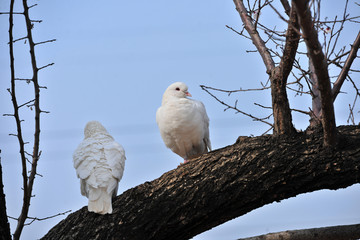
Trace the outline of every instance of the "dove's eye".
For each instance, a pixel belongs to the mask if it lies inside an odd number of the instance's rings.
[[[178,91],[180,91],[180,88],[178,87],[175,89]]]

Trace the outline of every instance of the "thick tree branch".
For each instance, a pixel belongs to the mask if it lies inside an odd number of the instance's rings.
[[[290,11],[290,18],[288,23],[288,27],[286,35],[286,40],[284,49],[279,66],[275,67],[270,77],[271,82],[272,98],[272,104],[274,120],[274,134],[278,135],[283,134],[290,135],[295,133],[296,131],[292,123],[292,117],[288,99],[286,89],[287,80],[293,66],[300,38],[300,36],[296,33],[299,32],[299,26],[296,11],[293,6]]]
[[[237,10],[240,15],[241,19],[244,24],[245,28],[249,34],[251,38],[253,43],[257,49],[262,58],[266,68],[266,72],[271,75],[271,72],[275,66],[275,64],[272,58],[270,53],[255,27],[250,16],[249,16],[245,7],[242,0],[234,0],[235,5]]]
[[[310,240],[355,240],[360,238],[360,224],[353,225],[345,225],[341,226],[327,227],[307,229],[286,231],[275,233],[271,233],[254,237],[238,239],[239,240],[280,240],[278,239],[285,240],[305,240],[303,239]]]
[[[321,189],[337,189],[346,187],[360,182],[360,126],[348,126],[339,128],[341,140],[336,150],[323,147],[322,130],[309,135],[301,133],[292,138],[265,136],[251,138],[247,137],[242,137],[233,145],[203,155],[164,174],[159,178],[130,189],[117,197],[113,204],[114,211],[113,215],[100,215],[88,212],[86,206],[70,215],[49,231],[43,240],[52,239],[64,240],[69,239],[142,239],[175,239],[188,239],[209,229],[264,205],[270,203],[295,196],[301,193],[310,192]]]
[[[312,62],[314,66],[315,73],[318,78],[318,84],[320,93],[321,105],[322,117],[321,119],[324,130],[324,141],[325,145],[330,146],[335,146],[337,140],[336,137],[336,128],[334,111],[332,97],[330,81],[327,67],[328,67],[326,59],[323,53],[321,45],[318,40],[317,30],[314,28],[314,24],[308,4],[309,0],[297,0],[292,2],[296,7],[300,25],[308,51],[308,57],[311,58]]]
[[[351,48],[351,50],[341,71],[337,79],[334,84],[332,91],[333,102],[335,100],[337,96],[340,91],[341,87],[345,80],[347,76],[351,66],[353,62],[357,55],[357,52],[360,46],[360,30]]]

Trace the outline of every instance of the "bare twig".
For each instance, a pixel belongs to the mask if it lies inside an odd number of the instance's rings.
[[[34,44],[37,45],[53,42],[57,40],[56,39],[52,39],[50,40],[44,41],[36,43]]]
[[[242,89],[242,88],[235,90],[226,90],[212,87],[201,85],[204,89],[205,88],[216,91],[228,93],[228,97],[229,96],[233,93],[240,92],[259,91],[266,90],[266,89],[270,89],[270,87],[257,88],[251,89]]]
[[[222,101],[213,94],[206,88],[209,88],[203,85],[200,85],[201,88],[216,100],[223,105],[227,107],[225,110],[226,111],[228,109],[232,109],[236,111],[238,113],[240,113],[249,117],[255,120],[255,121],[259,121],[264,123],[272,127],[274,126],[272,124],[254,116],[250,114],[244,112],[240,110],[236,107],[237,103],[237,101],[235,102],[235,106],[232,106]]]
[[[51,64],[48,64],[37,69],[37,70],[41,70],[47,67],[54,65],[54,63],[49,63]]]
[[[25,225],[29,225],[36,221],[42,221],[54,218],[62,215],[66,215],[68,213],[72,211],[70,210],[66,210],[68,211],[63,212],[50,216],[42,218],[34,217],[29,217],[27,218],[32,220],[30,222],[25,224]]]
[[[35,99],[31,100],[17,107],[20,108],[26,105],[35,101]]]

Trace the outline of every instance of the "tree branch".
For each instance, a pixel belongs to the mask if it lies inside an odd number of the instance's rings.
[[[311,58],[314,68],[315,73],[318,79],[319,91],[320,91],[321,105],[322,117],[321,119],[324,130],[324,144],[328,146],[335,146],[337,141],[336,136],[336,128],[334,111],[332,98],[330,81],[327,67],[328,67],[326,59],[322,51],[322,48],[318,40],[317,32],[314,27],[310,10],[308,6],[308,0],[293,0],[293,3],[296,7],[300,25],[308,51],[308,57]]]
[[[242,0],[233,0],[235,4],[236,8],[236,9],[240,15],[241,19],[244,24],[245,28],[249,34],[251,38],[253,43],[257,49],[260,54],[262,58],[266,68],[266,72],[271,75],[271,72],[275,66],[275,64],[272,58],[270,53],[255,27],[250,16],[247,13],[247,11],[244,5]]]
[[[303,239],[310,240],[355,240],[360,238],[360,224],[356,224],[352,225],[348,225],[328,227],[317,228],[298,230],[285,231],[276,233],[271,233],[254,237],[237,239],[240,240],[276,240],[280,239],[285,240],[305,240]]]
[[[286,40],[284,49],[279,66],[275,67],[271,74],[270,78],[271,82],[271,88],[272,102],[274,121],[274,134],[281,135],[279,134],[293,135],[296,131],[292,123],[292,117],[286,90],[286,86],[288,77],[292,69],[297,51],[300,38],[299,34],[296,32],[299,32],[299,26],[296,11],[293,6],[290,11],[290,18],[288,22],[288,26],[286,36]]]
[[[17,130],[17,134],[15,135],[18,139],[20,149],[19,153],[20,152],[22,167],[23,192],[23,204],[27,203],[27,196],[29,195],[29,191],[27,183],[27,171],[25,151],[25,144],[23,139],[22,132],[21,122],[19,114],[19,109],[16,96],[15,75],[15,67],[13,42],[13,16],[14,0],[11,0],[10,3],[9,26],[9,48],[10,60],[11,82],[11,89],[8,91],[10,92],[14,110],[14,114],[13,115],[15,119]],[[14,234],[14,239],[19,239],[22,227],[18,232],[16,236]],[[25,221],[26,217],[22,219]],[[20,223],[18,220],[18,225]],[[22,225],[23,227],[23,222]]]
[[[217,90],[219,90],[211,87],[203,86],[205,85],[200,85],[200,87],[217,101],[223,105],[227,107],[224,111],[228,109],[232,109],[236,111],[236,113],[240,113],[253,119],[253,120],[262,122],[269,125],[269,126],[273,127],[274,126],[270,123],[252,115],[244,112],[238,109],[236,105],[237,105],[237,101],[235,102],[235,106],[232,106],[222,101],[209,91],[208,89]]]
[[[20,149],[22,157],[23,177],[23,187],[24,191],[23,196],[23,203],[20,215],[18,219],[18,223],[15,231],[13,235],[14,240],[19,240],[25,222],[28,217],[28,215],[32,193],[33,186],[36,174],[37,164],[39,157],[40,129],[40,88],[38,82],[38,72],[39,70],[37,66],[35,54],[35,44],[32,36],[32,32],[33,24],[30,18],[29,13],[29,9],[35,5],[29,7],[27,4],[27,0],[22,0],[23,4],[25,21],[27,30],[27,37],[30,50],[31,63],[33,75],[31,79],[34,87],[34,100],[32,100],[35,111],[35,127],[33,149],[31,165],[30,174],[28,178],[27,174],[25,152],[24,148]],[[12,101],[16,101],[15,88],[15,83],[14,84],[14,89],[11,91],[13,95]],[[18,138],[22,136],[19,130],[21,127],[19,121],[18,127]],[[10,45],[12,49],[13,39],[10,39]],[[18,108],[16,102],[16,107],[14,103],[15,112]],[[12,81],[15,82],[15,75],[12,77]],[[13,0],[11,1],[13,5]]]
[[[90,212],[84,207],[78,211],[71,214],[48,232],[42,239],[56,239],[60,240],[71,239],[112,239],[153,240],[171,239],[176,240],[187,239],[266,204],[295,196],[302,193],[323,189],[337,189],[346,187],[360,182],[360,126],[345,126],[339,128],[341,140],[336,150],[323,147],[323,136],[321,130],[310,135],[302,133],[293,138],[265,136],[257,137],[240,137],[235,144],[203,155],[164,174],[159,178],[128,190],[116,198],[113,204],[114,213],[110,215],[100,215]]]
[[[291,8],[289,3],[288,0],[280,0],[284,8],[285,12],[288,16],[290,16],[290,12]]]
[[[333,86],[332,93],[332,97],[334,102],[337,96],[340,91],[341,87],[345,80],[347,76],[351,66],[353,62],[357,55],[357,52],[359,48],[360,44],[360,30],[351,48],[351,50],[341,71],[338,77]]]

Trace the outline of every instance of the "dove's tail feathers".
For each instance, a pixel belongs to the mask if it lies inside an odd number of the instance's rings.
[[[93,212],[100,214],[111,214],[112,212],[112,193],[108,193],[106,188],[100,187],[101,188],[96,188],[90,187],[89,192],[89,194],[88,211]]]

